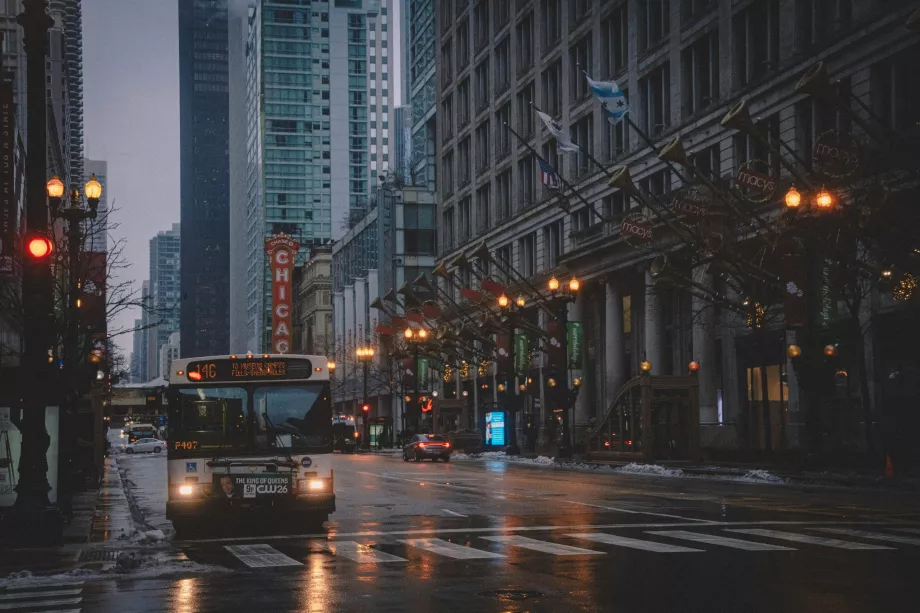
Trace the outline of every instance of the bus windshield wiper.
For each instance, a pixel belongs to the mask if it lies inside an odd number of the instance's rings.
[[[284,442],[281,438],[277,428],[274,425],[266,410],[263,414],[267,427],[270,428],[275,439],[276,447],[283,449],[287,459],[292,465],[297,465],[291,454],[288,448],[284,446]],[[293,434],[291,434],[291,435],[293,439]]]

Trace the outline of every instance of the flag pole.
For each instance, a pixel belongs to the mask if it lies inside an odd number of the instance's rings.
[[[600,221],[605,222],[609,220],[597,212],[593,204],[588,202],[574,186],[570,183],[560,174],[558,170],[554,168],[556,175],[563,184],[563,186],[571,190],[578,198]],[[518,140],[522,144],[535,156],[548,165],[548,161],[544,158],[506,122],[502,123]],[[565,197],[561,189],[560,191],[560,197]]]

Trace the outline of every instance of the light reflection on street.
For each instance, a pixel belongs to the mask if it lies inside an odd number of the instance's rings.
[[[306,557],[303,587],[300,594],[301,606],[300,611],[312,613],[318,613],[335,610],[331,600],[331,591],[329,581],[328,557],[321,555],[310,555]]]
[[[198,578],[187,578],[178,581],[178,589],[176,597],[176,607],[173,613],[191,613],[199,609],[197,593],[198,589]]]

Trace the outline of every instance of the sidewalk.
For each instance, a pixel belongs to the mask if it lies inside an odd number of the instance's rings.
[[[80,493],[75,497],[73,505],[74,515],[72,522],[64,527],[64,543],[106,542],[113,539],[130,537],[136,531],[129,504],[119,472],[117,458],[110,456],[106,458],[102,483],[99,489]]]

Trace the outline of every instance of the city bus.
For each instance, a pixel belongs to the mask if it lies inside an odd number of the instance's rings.
[[[335,509],[331,394],[327,360],[325,356],[249,354],[172,360],[167,387],[168,414],[168,484],[167,515],[179,535],[195,530],[202,523],[235,523],[235,519],[253,517],[276,523],[295,522],[301,528],[318,528]]]

